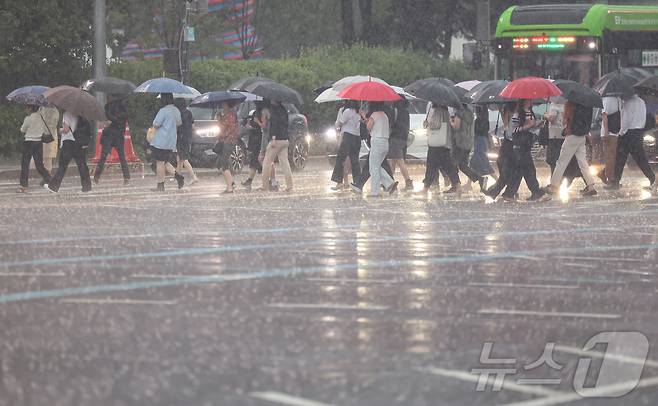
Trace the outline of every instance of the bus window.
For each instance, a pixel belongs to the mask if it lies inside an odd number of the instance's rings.
[[[530,53],[522,54],[512,54],[512,59],[506,58],[502,58],[500,65],[501,70],[500,77],[515,79],[526,76],[535,76],[544,77],[552,79],[563,79],[572,80],[590,86],[594,84],[598,78],[598,60],[599,56],[595,54],[569,54],[547,53]]]

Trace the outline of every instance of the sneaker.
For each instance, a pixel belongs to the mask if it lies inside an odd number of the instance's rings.
[[[58,190],[56,190],[52,189],[49,185],[46,185],[46,189],[48,192],[58,194]]]
[[[550,197],[550,195],[546,193],[541,192],[543,193],[536,193],[530,194],[532,195],[525,200],[529,202],[533,202],[542,201],[545,195]]]
[[[152,192],[165,192],[165,190],[164,183],[158,183],[156,187],[156,188],[151,189]]]
[[[81,191],[83,193],[88,193],[92,191],[92,188],[90,187],[88,188],[82,188]]]
[[[233,190],[229,190],[227,189],[222,192],[220,193],[224,195],[227,194],[233,194],[234,192]]]
[[[605,170],[602,170],[598,172],[596,176],[601,180],[603,184],[608,184],[608,180],[605,174]]]
[[[517,202],[517,198],[515,197],[513,197],[502,195],[501,198],[503,201],[508,202]]]
[[[552,195],[556,193],[556,189],[551,185],[547,185],[547,186],[543,188],[544,193],[547,194]]]
[[[253,178],[247,178],[247,179],[241,182],[241,185],[245,187],[251,187],[253,180]]]
[[[616,191],[621,189],[621,184],[616,182],[612,183],[610,183],[604,186],[603,188],[606,190]]]
[[[130,179],[124,179],[123,184],[125,186],[131,185],[129,184],[131,183]]]
[[[274,179],[270,181],[270,190],[273,191],[278,191],[279,189],[279,182],[276,180]]]
[[[16,193],[26,193],[28,192],[28,188],[26,187],[19,187],[16,191]]]
[[[356,184],[352,183],[350,183],[350,187],[352,191],[356,193],[361,194],[363,193],[362,188],[358,187]]]
[[[342,183],[338,184],[334,185],[336,186],[331,187],[331,190],[336,191],[341,191],[345,188],[344,187]]]
[[[184,177],[181,175],[177,173],[176,173],[174,177],[175,181],[176,180],[178,187],[178,189],[182,189],[184,187],[185,181]]]
[[[389,195],[393,195],[398,189],[398,183],[396,180],[388,189],[388,191]]]
[[[414,189],[413,182],[414,181],[410,179],[406,179],[405,182],[405,186],[404,191],[413,191]]]
[[[658,191],[658,179],[651,184],[651,185],[643,187],[643,190],[651,192],[655,192]]]
[[[93,177],[92,180],[94,184],[99,184],[100,179],[96,177]]]
[[[459,193],[460,189],[460,185],[452,185],[449,189],[443,192],[445,194],[455,194]]]
[[[41,181],[40,182],[40,187],[42,187],[42,188],[46,186],[47,184],[47,182],[43,180]]]
[[[188,184],[188,186],[191,186],[197,183],[199,183],[199,181],[198,177],[194,177]]]
[[[598,193],[594,187],[592,186],[587,186],[582,190],[580,191],[580,195],[585,197],[592,196],[596,196]]]

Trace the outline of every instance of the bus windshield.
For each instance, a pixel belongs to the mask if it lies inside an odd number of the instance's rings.
[[[518,53],[512,54],[512,58],[504,57],[503,65],[507,67],[504,73],[510,75],[512,79],[527,76],[534,76],[545,77],[551,79],[566,79],[575,81],[590,86],[594,84],[598,78],[599,74],[598,55],[594,54],[574,54],[552,53],[543,53],[533,52],[531,53]]]

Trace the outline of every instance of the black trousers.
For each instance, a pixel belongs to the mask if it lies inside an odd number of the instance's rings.
[[[370,156],[369,153],[366,157],[366,161],[360,171],[360,176],[357,181],[354,182],[355,186],[356,186],[362,189],[371,176],[369,168],[369,160]],[[392,171],[389,164],[387,159],[384,160],[381,166],[392,178],[393,176]]]
[[[526,146],[513,146],[515,165],[515,171],[503,195],[503,196],[512,198],[517,194],[522,179],[524,179],[528,188],[533,195],[540,194],[542,193],[536,175],[536,171],[530,145]]]
[[[79,143],[69,140],[64,140],[60,152],[58,168],[57,172],[50,181],[49,188],[57,192],[65,175],[69,164],[71,160],[75,160],[79,173],[83,192],[85,191],[91,190],[91,181],[88,167],[86,161],[86,153],[87,149],[82,147]]]
[[[514,157],[513,145],[511,141],[503,138],[497,160],[497,164],[499,172],[499,177],[495,184],[490,187],[487,191],[488,196],[495,198],[506,188],[514,176],[516,168],[516,163]]]
[[[463,173],[473,182],[479,182],[482,176],[474,170],[469,166],[469,162],[470,150],[461,149],[453,146],[452,155],[459,170]]]
[[[458,174],[458,169],[454,162],[449,148],[441,147],[428,147],[425,178],[423,182],[426,188],[429,188],[437,179],[440,171],[448,176],[453,186],[460,185],[460,180]]]
[[[653,184],[655,181],[656,177],[649,163],[643,143],[643,135],[644,131],[640,129],[633,129],[635,130],[630,130],[624,135],[619,137],[617,149],[615,173],[615,182],[619,183],[622,177],[625,165],[629,154],[632,156],[636,163],[643,173],[649,180]]]
[[[30,161],[33,159],[37,170],[45,183],[49,183],[51,178],[50,174],[44,166],[43,159],[43,143],[40,141],[24,141],[22,148],[20,183],[21,187],[28,188],[29,170]]]
[[[341,143],[339,147],[334,168],[331,179],[333,182],[342,183],[344,174],[344,162],[346,158],[349,158],[351,164],[353,181],[355,184],[360,177],[359,157],[359,153],[361,146],[361,141],[359,136],[346,133],[343,134]]]
[[[124,146],[124,138],[123,134],[114,134],[104,131],[101,138],[101,150],[100,161],[99,161],[94,174],[94,178],[98,179],[101,177],[107,157],[111,152],[112,148],[116,149],[118,154],[123,175],[123,178],[127,180],[130,179],[130,171],[126,160]]]

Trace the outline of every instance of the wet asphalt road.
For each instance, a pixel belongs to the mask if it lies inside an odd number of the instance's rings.
[[[449,198],[405,195],[369,200],[347,192],[330,192],[329,165],[317,162],[295,176],[294,194],[245,192],[219,197],[223,181],[208,176],[198,185],[178,192],[170,182],[166,194],[151,194],[154,178],[139,179],[124,188],[118,178],[108,178],[90,194],[80,194],[77,178],[67,178],[59,196],[36,190],[27,195],[16,195],[14,182],[1,181],[0,199],[0,405],[181,405],[528,405],[656,405],[658,393],[658,199],[639,189],[647,181],[630,172],[624,190],[584,200],[577,196],[578,180],[568,200],[537,204],[489,203],[475,193]],[[589,386],[603,367],[604,344],[585,354],[581,350],[590,337],[608,331],[636,331],[647,337],[650,349],[639,387],[621,399],[581,398],[572,389],[579,358],[590,358]],[[510,369],[500,391],[477,392],[478,369]],[[631,369],[643,361],[625,353],[615,363],[617,384],[632,381]],[[524,369],[538,359],[551,342],[553,363]],[[487,364],[480,361],[484,343],[494,343],[490,358],[511,359]],[[593,394],[605,395],[614,390],[614,383],[602,383]],[[550,379],[552,384],[532,385],[522,379]]]

